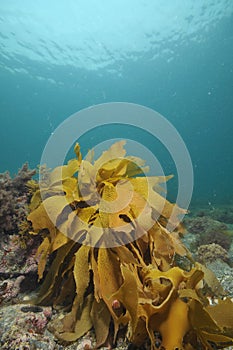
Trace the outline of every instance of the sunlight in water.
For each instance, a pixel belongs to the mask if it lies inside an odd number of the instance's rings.
[[[160,56],[171,59],[174,49],[173,45],[179,45],[187,39],[196,42],[202,41],[206,32],[223,18],[231,15],[233,11],[231,0],[224,0],[220,1],[214,0],[205,2],[201,1],[185,1],[181,0],[171,1],[166,7],[163,0],[150,1],[142,0],[138,1],[130,0],[110,1],[106,0],[100,1],[91,0],[84,2],[79,1],[59,2],[52,0],[48,2],[43,0],[39,3],[26,0],[22,3],[14,2],[2,2],[0,6],[1,13],[0,22],[0,57],[8,69],[19,71],[16,63],[14,68],[10,63],[13,58],[17,62],[26,59],[30,61],[44,62],[57,65],[67,65],[92,70],[110,66],[121,60],[130,59],[134,61],[146,56],[150,60],[154,60]]]

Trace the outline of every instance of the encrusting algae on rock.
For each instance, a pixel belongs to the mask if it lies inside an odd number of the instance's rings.
[[[124,141],[114,144],[94,162],[91,153],[82,161],[79,145],[75,146],[76,159],[70,160],[67,165],[56,168],[47,174],[32,198],[28,219],[32,225],[31,235],[40,235],[43,239],[37,253],[39,261],[38,268],[39,279],[43,278],[47,260],[52,254],[52,261],[35,302],[40,305],[60,306],[66,314],[52,321],[50,327],[59,339],[70,342],[77,340],[93,327],[96,335],[96,347],[103,346],[111,336],[114,344],[119,330],[124,330],[128,340],[137,346],[141,346],[149,337],[152,349],[181,350],[224,348],[233,344],[233,304],[230,299],[219,300],[218,304],[210,305],[203,291],[204,282],[211,289],[213,282],[207,269],[193,262],[188,251],[180,241],[179,234],[184,231],[179,221],[179,215],[184,215],[185,211],[167,201],[159,192],[163,189],[159,186],[171,177],[148,177],[144,175],[147,170],[142,159],[125,156]],[[186,270],[178,265],[179,256],[188,261]]]

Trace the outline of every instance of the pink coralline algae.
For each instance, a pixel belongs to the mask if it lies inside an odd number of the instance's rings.
[[[8,244],[0,242],[0,276],[2,280],[0,283],[0,303],[7,303],[18,296],[21,291],[22,283],[29,290],[35,289],[37,286],[37,261],[36,254],[37,246],[35,242],[29,240],[27,248],[22,247],[20,241],[16,235],[12,235],[7,237]]]
[[[44,314],[43,309],[41,309],[42,312],[35,313],[29,311],[24,317],[24,318],[19,317],[16,319],[16,323],[18,326],[22,326],[30,333],[37,333],[42,334],[44,331],[48,322],[48,321],[51,317],[51,308],[47,308],[47,310]]]
[[[26,246],[23,246],[22,241],[19,235],[9,235],[1,241],[0,239],[0,274],[4,274],[3,275],[15,273],[22,274],[27,274],[31,272],[37,273],[37,264],[36,253],[39,242],[35,240],[34,241],[31,237],[27,237]]]
[[[12,349],[46,349],[50,350],[57,349],[56,344],[53,339],[51,335],[46,330],[46,326],[52,315],[52,310],[48,307],[42,308],[37,312],[33,312],[34,308],[30,306],[25,307],[26,312],[21,310],[23,306],[17,305],[12,306],[3,308],[0,312],[0,345],[1,349],[7,350]]]
[[[4,302],[6,302],[16,297],[19,293],[20,289],[20,285],[21,283],[25,278],[24,276],[20,276],[15,279],[16,280],[10,279],[6,279],[8,280],[3,281],[1,285],[2,287],[0,291],[0,301],[4,299]]]
[[[33,287],[34,281],[36,281],[37,267],[36,251],[40,242],[28,233],[29,227],[26,221],[28,210],[28,204],[32,194],[28,186],[28,182],[35,173],[35,170],[30,170],[25,163],[14,178],[11,178],[9,173],[0,174],[0,276],[1,280],[0,287],[0,303],[6,304],[16,297],[21,291],[21,283],[29,286],[30,291]]]

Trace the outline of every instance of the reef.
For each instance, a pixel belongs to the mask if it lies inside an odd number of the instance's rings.
[[[30,350],[35,349],[60,350],[50,333],[46,331],[46,327],[52,315],[52,311],[50,307],[46,307],[36,312],[32,309],[28,309],[27,312],[22,310],[22,306],[18,305],[13,305],[9,306],[6,306],[0,309],[0,345],[2,350]]]
[[[36,282],[37,264],[35,256],[38,246],[40,242],[40,238],[36,239],[28,235],[28,230],[29,226],[27,222],[28,207],[32,194],[29,186],[34,188],[35,182],[32,178],[35,174],[37,170],[30,170],[27,163],[22,166],[16,176],[12,178],[8,172],[0,174],[0,262],[0,304],[4,304],[12,302],[18,295],[21,289],[31,286],[29,290],[36,284],[31,281]]]
[[[227,226],[223,223],[213,219],[208,216],[200,216],[202,217],[197,216],[197,217],[190,218],[190,217],[185,220],[185,224],[188,231],[195,234],[217,232],[221,232],[227,230]]]
[[[233,207],[231,206],[223,206],[221,207],[204,209],[200,210],[199,209],[195,216],[207,216],[220,222],[222,222],[226,224],[233,224]]]
[[[199,246],[197,251],[198,259],[200,262],[205,264],[205,265],[218,259],[223,260],[221,261],[229,262],[229,256],[227,251],[221,246],[217,244],[213,243],[211,244],[203,245]]]
[[[233,344],[233,304],[216,285],[216,281],[210,271],[200,264],[194,262],[189,252],[180,239],[180,234],[185,232],[178,216],[185,214],[184,210],[166,200],[164,196],[160,194],[162,189],[160,185],[171,177],[149,177],[144,175],[148,169],[140,158],[125,156],[124,141],[113,145],[95,161],[91,152],[83,160],[78,143],[75,147],[76,158],[71,160],[65,165],[58,167],[47,173],[32,197],[28,219],[32,226],[31,235],[40,237],[42,241],[37,251],[38,267],[38,278],[43,282],[37,297],[34,301],[34,305],[50,305],[61,310],[62,314],[50,322],[50,328],[61,342],[74,342],[93,328],[95,332],[97,348],[105,344],[115,343],[120,332],[136,347],[141,347],[149,338],[152,349],[178,350],[219,349]],[[214,305],[210,304],[204,288],[206,284],[218,300]],[[186,269],[179,266],[177,256],[186,261]],[[49,258],[52,262],[47,273],[45,271]]]
[[[27,214],[28,214],[27,205],[30,200],[30,194],[27,187],[27,183],[32,179],[36,172],[36,170],[30,170],[26,162],[19,171],[15,177],[11,178],[9,172],[6,172],[0,175],[0,234],[16,234],[21,230],[20,225],[21,222],[26,220]]]
[[[200,245],[205,245],[214,243],[222,246],[225,250],[229,250],[232,242],[232,231],[228,231],[228,226],[224,223],[214,219],[208,216],[198,216],[196,217],[190,217],[185,220],[185,224],[189,232],[197,235],[196,244],[197,248]]]

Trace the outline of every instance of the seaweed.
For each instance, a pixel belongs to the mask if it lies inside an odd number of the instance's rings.
[[[141,346],[149,337],[152,349],[158,349],[158,338],[162,349],[170,350],[177,349],[206,349],[221,348],[233,344],[233,304],[229,298],[222,299],[221,295],[217,304],[211,306],[203,288],[204,282],[217,293],[221,290],[209,270],[193,261],[190,253],[180,240],[180,234],[185,231],[178,217],[186,211],[171,203],[161,194],[163,183],[172,177],[149,177],[144,175],[148,169],[140,158],[126,156],[123,140],[113,145],[94,162],[91,152],[84,161],[81,156],[79,145],[75,146],[76,158],[71,160],[65,165],[58,167],[47,173],[46,179],[35,192],[31,201],[28,219],[32,225],[31,235],[41,235],[42,241],[37,253],[38,259],[38,278],[44,280],[34,304],[39,305],[52,305],[63,310],[64,316],[55,318],[49,325],[58,339],[69,342],[75,341],[93,327],[96,335],[96,348],[105,344],[111,335],[116,342],[118,332],[124,330],[126,338],[136,346]],[[187,259],[189,268],[185,270],[176,264],[177,256]],[[122,205],[119,211],[115,206],[119,193]],[[45,271],[49,257],[53,258],[46,275]]]

